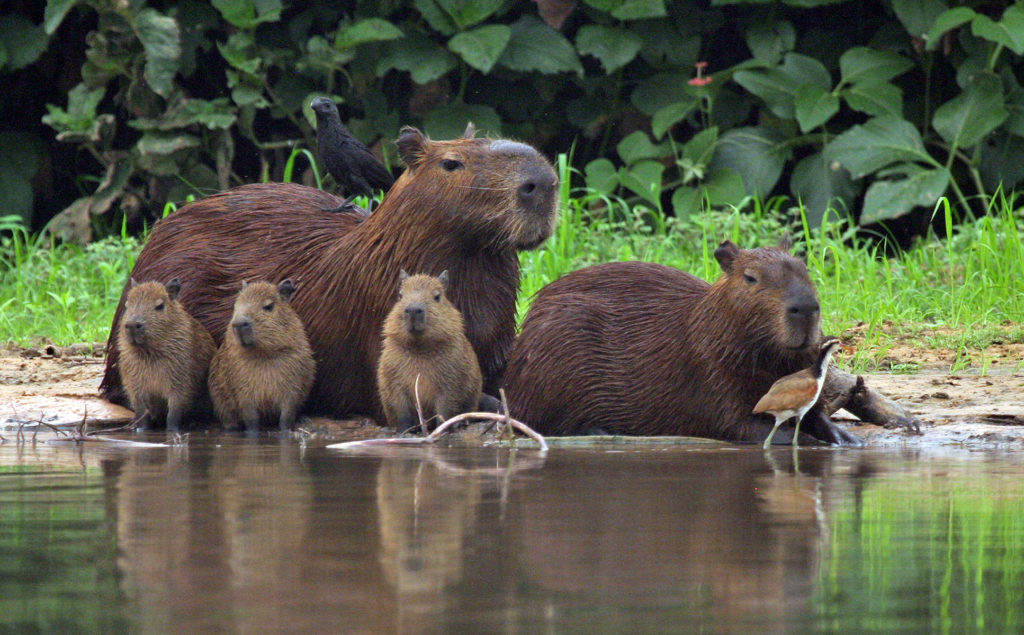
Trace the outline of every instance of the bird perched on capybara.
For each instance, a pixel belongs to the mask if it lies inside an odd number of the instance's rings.
[[[115,320],[110,339],[116,341],[121,352],[119,375],[136,415],[137,424],[144,429],[156,421],[165,420],[167,431],[178,431],[186,414],[203,414],[208,411],[207,372],[216,346],[206,328],[190,315],[178,300],[181,284],[178,278],[171,279],[166,285],[153,281],[137,283],[133,277],[130,281],[119,318]]]
[[[289,303],[295,289],[293,282],[287,278],[276,286],[267,282],[243,283],[234,305],[230,334],[226,334],[210,365],[209,388],[215,412],[223,425],[233,425],[243,421],[248,432],[257,431],[262,421],[272,417],[277,419],[281,432],[293,429],[299,409],[305,401],[314,382],[316,367],[302,322]]]
[[[291,184],[246,185],[190,203],[156,224],[135,265],[134,276],[154,277],[178,271],[185,284],[180,300],[210,331],[216,341],[222,339],[231,315],[234,294],[243,279],[291,279],[303,288],[292,303],[305,326],[318,366],[309,409],[325,414],[363,413],[382,416],[376,389],[376,369],[381,347],[380,327],[394,300],[394,283],[401,271],[450,271],[451,281],[447,296],[463,315],[467,334],[480,362],[485,391],[494,392],[514,339],[516,301],[519,279],[517,251],[538,247],[551,233],[555,224],[557,177],[549,162],[530,146],[502,139],[467,138],[434,142],[414,128],[404,128],[396,144],[407,168],[372,215],[349,213],[326,214],[321,209],[337,205],[343,200],[320,190]],[[119,350],[114,338],[108,344],[107,369],[100,387],[103,397],[115,401],[123,396],[118,376]]]
[[[512,415],[546,434],[579,434],[595,428],[611,433],[646,435],[689,435],[741,442],[763,442],[773,425],[750,412],[776,379],[805,367],[815,360],[821,338],[819,302],[803,262],[788,253],[788,245],[742,251],[727,240],[714,253],[724,273],[711,285],[691,275],[666,266],[632,261],[597,265],[567,275],[541,290],[529,311],[506,368],[505,383]],[[859,440],[834,425],[817,405],[804,418],[804,432],[830,443],[857,444]]]
[[[448,271],[444,271],[437,277],[426,275],[410,276],[402,270],[398,299],[384,321],[383,331],[384,341],[377,374],[380,397],[388,424],[403,431],[418,424],[417,393],[425,422],[437,416],[440,423],[457,414],[475,410],[481,397],[482,379],[478,361],[469,340],[465,336],[462,316],[444,295],[449,281]]]
[[[320,161],[349,198],[358,195],[372,196],[375,190],[387,190],[394,184],[394,178],[386,168],[361,141],[355,138],[341,121],[336,103],[331,99],[324,97],[317,97],[310,103],[317,120],[317,148]]]

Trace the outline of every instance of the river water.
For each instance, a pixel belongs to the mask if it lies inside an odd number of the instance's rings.
[[[1022,632],[1024,624],[1024,462],[1018,454],[947,448],[864,450],[739,448],[722,446],[554,448],[548,452],[491,448],[400,448],[356,454],[269,438],[210,435],[193,435],[186,446],[155,449],[13,443],[0,444],[0,632],[244,632],[459,633],[806,632]]]

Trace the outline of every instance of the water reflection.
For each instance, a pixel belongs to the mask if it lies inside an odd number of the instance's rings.
[[[545,457],[531,451],[407,448],[352,455],[275,440],[199,436],[186,448],[158,449],[14,450],[0,449],[0,626],[71,624],[73,630],[206,631],[501,632],[756,631],[824,630],[834,632],[897,628],[955,631],[982,621],[1008,631],[1019,627],[1024,599],[1024,518],[1019,512],[1024,495],[1019,462],[976,456],[954,460],[893,453],[727,449],[554,450]],[[44,601],[43,594],[76,598],[73,605]],[[58,580],[77,580],[75,589],[60,588]]]

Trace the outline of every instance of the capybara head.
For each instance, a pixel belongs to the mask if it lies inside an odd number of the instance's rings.
[[[400,277],[400,285],[397,301],[385,321],[384,335],[412,346],[442,345],[455,340],[463,331],[463,321],[460,313],[444,295],[449,281],[448,271],[444,271],[437,277],[426,275],[410,275],[402,271]]]
[[[440,211],[450,219],[452,229],[476,243],[485,238],[499,248],[530,249],[537,247],[552,234],[556,220],[556,211],[558,178],[549,162],[532,146],[507,140],[473,139],[474,130],[471,124],[462,139],[447,141],[431,141],[420,131],[411,127],[403,128],[396,142],[401,157],[408,169],[401,179],[415,179],[418,187],[430,192],[429,196],[449,202],[451,206]],[[451,192],[438,195],[447,189]]]
[[[181,337],[183,328],[187,331],[189,322],[185,311],[176,299],[181,288],[178,278],[174,278],[165,285],[154,281],[138,283],[132,278],[129,292],[125,302],[122,325],[131,344],[138,347],[157,346],[171,338]]]
[[[817,352],[821,336],[820,325],[820,306],[815,288],[811,282],[804,262],[788,253],[789,243],[785,238],[779,246],[742,250],[727,239],[715,250],[715,256],[725,274],[712,285],[711,291],[722,302],[730,306],[729,315],[742,316],[751,343],[768,350],[797,352],[808,351]]]
[[[299,337],[305,337],[300,319],[288,303],[296,288],[290,279],[285,279],[276,286],[267,282],[243,282],[241,290],[235,301],[234,312],[230,323],[234,338],[243,348],[269,352],[283,350],[294,347]]]

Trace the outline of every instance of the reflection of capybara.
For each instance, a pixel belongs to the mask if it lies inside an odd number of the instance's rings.
[[[116,338],[121,350],[120,377],[137,417],[138,425],[143,428],[156,420],[165,419],[167,431],[177,431],[186,413],[207,410],[206,379],[207,371],[215,349],[214,341],[204,327],[188,313],[177,299],[181,286],[176,277],[165,285],[158,282],[137,283],[132,278],[120,319],[120,327],[115,329]]]
[[[292,304],[305,325],[319,367],[310,403],[315,411],[334,414],[362,412],[381,415],[374,378],[381,345],[380,326],[394,299],[394,282],[401,271],[449,271],[453,280],[448,296],[464,317],[468,337],[478,356],[487,391],[494,392],[515,336],[515,301],[519,282],[517,251],[537,247],[551,234],[555,220],[557,178],[549,162],[530,146],[505,140],[463,138],[449,141],[431,141],[416,129],[405,128],[396,143],[407,168],[372,216],[347,212],[328,214],[321,210],[339,206],[344,200],[319,190],[290,184],[248,185],[196,201],[157,223],[135,266],[135,277],[178,275],[186,285],[181,300],[219,342],[230,319],[234,293],[242,279],[291,279],[304,288]],[[112,337],[101,392],[106,399],[123,399],[117,374],[119,351]]]
[[[231,333],[226,334],[210,365],[209,386],[215,412],[223,425],[233,425],[243,420],[248,431],[258,431],[261,421],[269,417],[276,417],[282,431],[290,430],[294,425],[299,407],[305,402],[315,379],[316,364],[301,321],[288,302],[295,290],[292,280],[286,279],[276,287],[268,282],[244,283],[235,303],[231,324]]]
[[[417,393],[425,421],[437,416],[442,422],[457,414],[474,410],[480,400],[482,380],[478,360],[465,333],[461,313],[444,297],[449,278],[446,270],[437,277],[422,275],[408,276],[403,270],[398,300],[385,320],[383,329],[384,339],[378,370],[378,382],[381,402],[389,425],[404,431],[418,423]]]
[[[808,366],[815,359],[821,335],[819,302],[804,263],[777,247],[741,250],[726,240],[714,253],[725,274],[712,285],[676,269],[654,264],[628,262],[597,265],[570,274],[541,290],[528,314],[505,371],[511,414],[546,434],[574,434],[594,428],[610,432],[649,435],[689,435],[743,442],[763,442],[773,425],[750,414],[755,404],[777,378]],[[857,438],[837,428],[817,405],[805,418],[803,431],[826,442],[857,443]]]

